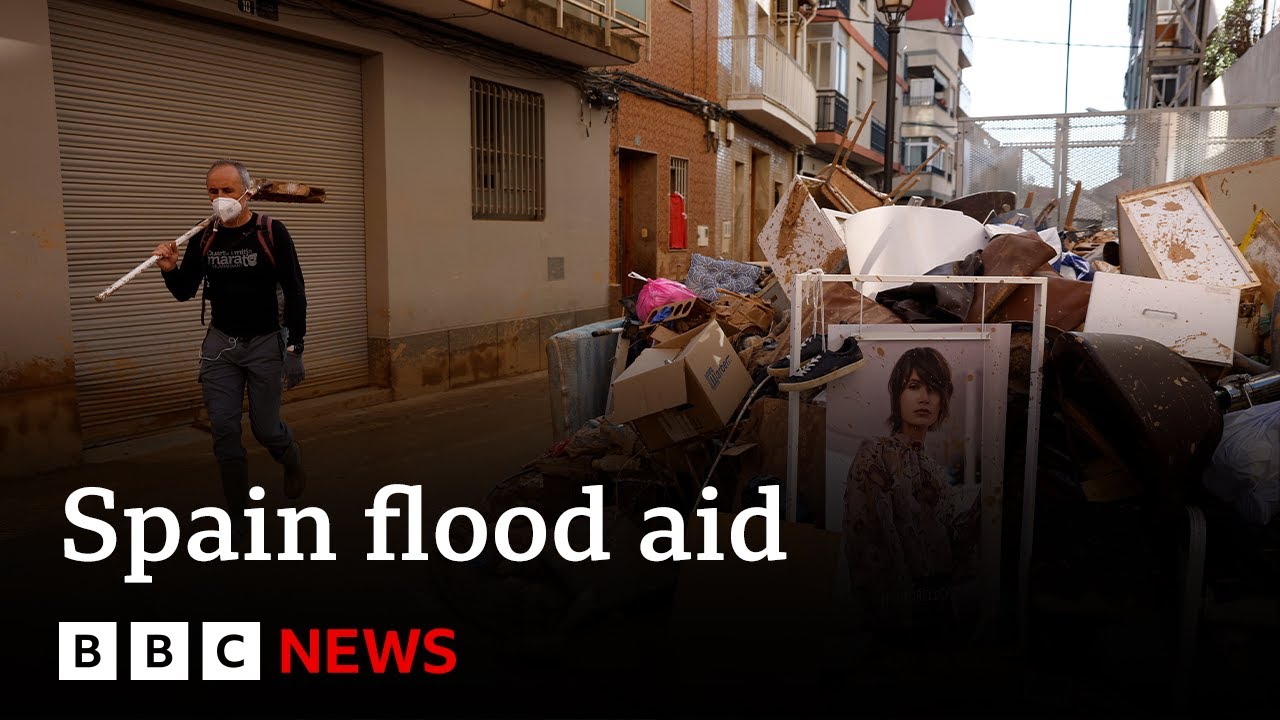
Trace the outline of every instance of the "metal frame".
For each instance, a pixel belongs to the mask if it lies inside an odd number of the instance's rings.
[[[545,0],[555,5],[556,11],[557,28],[563,29],[566,5],[584,12],[600,20],[605,33],[605,47],[612,47],[612,35],[616,32],[625,36],[646,38],[646,60],[652,60],[651,35],[653,13],[652,0],[645,0],[645,18],[641,19],[616,8],[616,0]]]
[[[1099,115],[1111,116],[1116,115],[1120,116],[1193,111],[1229,111],[1267,108],[1272,109],[1280,108],[1280,103],[1270,102],[1266,103],[1235,104],[1216,106],[1191,106],[1152,108],[1134,110],[1043,114],[997,116],[967,117],[959,122],[966,124],[1000,120],[1026,120],[1087,117]]]
[[[1251,111],[1270,111],[1276,123],[1280,123],[1280,102],[1216,106],[1181,106],[1119,111],[976,117],[957,119],[955,146],[955,189],[957,196],[998,188],[973,187],[968,171],[971,140],[990,123],[1026,121],[1043,121],[1047,125],[1041,130],[1054,132],[1052,139],[1022,142],[1000,142],[1001,147],[1022,149],[1033,153],[1037,150],[1053,151],[1053,160],[1038,156],[1052,171],[1054,197],[1062,199],[1069,195],[1072,183],[1071,150],[1093,147],[1121,147],[1121,154],[1135,142],[1127,138],[1094,141],[1073,139],[1080,130],[1071,126],[1072,120],[1099,116],[1116,119],[1118,125],[1131,121],[1127,119],[1148,116],[1164,121],[1164,129],[1160,134],[1152,185],[1223,167],[1206,161],[1201,169],[1173,167],[1173,153],[1168,145],[1173,132],[1175,116],[1208,115],[1212,113],[1243,113]],[[1216,137],[1213,142],[1227,145],[1259,142],[1261,137]],[[1067,203],[1063,201],[1055,209],[1055,223],[1061,225]],[[1085,188],[1085,198],[1091,192]]]
[[[860,293],[865,282],[911,283],[916,282],[986,285],[1030,285],[1034,287],[1030,380],[1024,473],[1022,519],[1020,532],[1016,611],[1020,638],[1025,640],[1028,626],[1028,589],[1035,514],[1041,404],[1045,342],[1047,277],[1002,277],[852,274],[827,274],[818,269],[794,275],[795,290],[791,326],[790,366],[794,371],[802,365],[800,359],[805,291],[807,283],[851,282]],[[787,521],[796,522],[799,461],[800,393],[792,392],[788,400]],[[938,334],[911,336],[933,340],[949,338],[952,334]],[[841,324],[864,326],[861,307],[858,322]],[[975,332],[957,333],[965,339],[973,339]],[[986,326],[985,313],[978,324]]]

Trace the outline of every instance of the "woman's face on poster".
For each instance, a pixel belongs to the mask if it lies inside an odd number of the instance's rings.
[[[939,392],[931,388],[922,381],[914,369],[910,375],[899,398],[899,406],[900,416],[904,424],[914,426],[926,431],[938,421],[941,404],[941,396]]]

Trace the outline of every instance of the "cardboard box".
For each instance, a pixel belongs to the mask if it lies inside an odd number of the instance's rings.
[[[1257,161],[1205,173],[1194,178],[1194,183],[1236,245],[1241,245],[1259,210],[1267,210],[1272,217],[1280,217],[1280,157],[1271,157]]]
[[[731,420],[742,399],[751,387],[751,378],[719,324],[711,321],[689,332],[644,350],[637,358],[613,383],[613,410],[609,420],[614,423],[631,422],[649,450],[658,450],[721,428]]]

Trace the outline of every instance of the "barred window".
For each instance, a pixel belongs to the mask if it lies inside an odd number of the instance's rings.
[[[473,219],[526,220],[543,220],[545,216],[545,132],[543,95],[472,77],[471,82],[471,136]]]
[[[683,197],[688,198],[688,160],[683,158],[671,157],[670,162],[670,192],[678,193]]]

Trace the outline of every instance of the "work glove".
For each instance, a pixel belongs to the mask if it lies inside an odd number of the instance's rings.
[[[285,385],[286,389],[292,389],[302,382],[305,378],[305,369],[301,355],[291,351],[285,353],[284,368]]]

